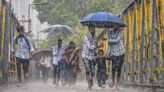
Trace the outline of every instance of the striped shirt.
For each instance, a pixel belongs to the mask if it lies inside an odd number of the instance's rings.
[[[95,60],[96,58],[96,53],[97,49],[96,48],[98,40],[98,39],[95,35],[94,37],[89,33],[88,35],[84,37],[84,43],[83,47],[82,56],[84,58],[86,58],[90,60]]]

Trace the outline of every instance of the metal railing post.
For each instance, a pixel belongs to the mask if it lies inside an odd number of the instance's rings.
[[[142,3],[142,21],[141,25],[142,23],[141,32],[141,43],[140,56],[140,74],[139,79],[140,77],[140,82],[143,82],[143,60],[144,52],[143,54],[144,50],[144,42],[146,41],[144,41],[145,27],[145,11],[144,4],[144,0],[142,0],[141,5]]]

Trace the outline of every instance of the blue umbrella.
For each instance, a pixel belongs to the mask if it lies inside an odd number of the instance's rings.
[[[123,22],[119,16],[118,18],[118,16],[111,13],[103,12],[95,12],[97,13],[92,13],[86,16],[82,19],[81,18],[80,23],[86,26],[91,26],[101,28],[112,28],[114,24],[115,26],[115,24],[118,25],[120,27],[125,27],[124,23]]]

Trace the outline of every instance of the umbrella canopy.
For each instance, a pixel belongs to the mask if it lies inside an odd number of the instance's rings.
[[[48,33],[52,34],[51,33],[53,32],[57,32],[61,34],[66,33],[71,34],[75,33],[73,29],[70,27],[66,25],[52,25],[48,27],[43,30],[43,32]]]
[[[119,16],[118,18],[118,16],[111,13],[103,12],[95,12],[97,13],[92,13],[86,16],[80,20],[80,23],[86,26],[91,26],[101,28],[112,28],[114,24],[115,26],[115,24],[118,25],[120,27],[125,27],[125,26],[123,22]]]
[[[49,56],[53,56],[52,50],[50,49],[42,49],[38,50],[38,51],[34,53],[33,58],[35,60],[40,60],[41,57],[47,54]]]

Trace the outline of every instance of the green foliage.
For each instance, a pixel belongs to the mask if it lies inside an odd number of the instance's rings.
[[[74,40],[81,48],[83,43],[83,38],[87,33],[86,27],[83,27],[79,25],[79,20],[83,17],[90,13],[95,12],[102,11],[111,12],[116,14],[120,14],[123,9],[127,7],[131,0],[34,0],[34,3],[49,3],[49,4],[35,7],[39,13],[38,19],[39,18],[41,21],[42,22],[46,21],[50,24],[54,25],[56,24],[60,24],[67,25],[75,29],[77,33],[73,35],[66,37],[65,37],[64,41],[67,42],[70,40]],[[58,36],[54,34],[54,35],[47,38],[47,43],[44,42],[43,44],[48,44],[47,47],[54,46],[52,45],[56,44],[56,39],[58,39]]]

